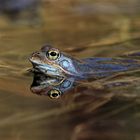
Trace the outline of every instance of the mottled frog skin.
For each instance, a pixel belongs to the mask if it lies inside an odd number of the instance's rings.
[[[79,79],[94,78],[101,78],[110,76],[117,73],[125,72],[133,70],[136,70],[140,68],[140,61],[138,60],[127,58],[99,58],[97,57],[87,58],[79,60],[71,56],[66,54],[55,48],[54,48],[50,45],[45,45],[39,51],[35,52],[31,55],[29,59],[32,64],[35,71],[37,71],[41,72],[46,75],[48,75],[54,77],[67,77],[71,76]]]

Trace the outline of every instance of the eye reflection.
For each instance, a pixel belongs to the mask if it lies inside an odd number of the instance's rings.
[[[46,55],[50,60],[56,60],[60,55],[61,54],[57,51],[55,50],[51,50],[47,52]]]
[[[77,83],[74,78],[68,78],[64,79],[47,76],[39,72],[34,72],[33,75],[33,81],[30,88],[33,93],[39,95],[43,95],[48,96],[53,99],[57,99],[62,95],[65,93],[67,93],[70,89],[74,88],[77,84]]]
[[[60,91],[56,89],[50,89],[52,90],[48,91],[48,96],[53,99],[56,99],[60,97],[61,95],[61,91]]]

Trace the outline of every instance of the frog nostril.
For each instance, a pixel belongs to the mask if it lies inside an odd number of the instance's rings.
[[[31,55],[34,57],[41,55],[40,54],[40,52],[35,52]]]
[[[36,52],[37,55],[40,55],[40,52]]]

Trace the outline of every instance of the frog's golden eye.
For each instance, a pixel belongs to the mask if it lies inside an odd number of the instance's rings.
[[[59,98],[61,95],[61,91],[60,91],[56,89],[53,89],[49,91],[48,94],[50,98],[55,99]]]
[[[61,54],[57,51],[55,50],[51,50],[47,52],[46,55],[50,60],[56,60],[60,55]]]

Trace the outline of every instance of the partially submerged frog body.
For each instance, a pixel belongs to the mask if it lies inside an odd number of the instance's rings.
[[[64,53],[59,51],[58,49],[54,48],[50,45],[46,45],[42,47],[40,51],[34,52],[29,59],[31,62],[33,66],[34,70],[41,72],[46,75],[48,75],[54,77],[61,77],[61,78],[70,76],[80,79],[94,78],[96,79],[110,76],[117,73],[129,71],[139,69],[140,67],[140,63],[138,60],[123,58],[96,58],[96,57],[79,60]]]

